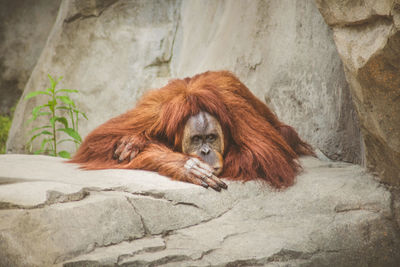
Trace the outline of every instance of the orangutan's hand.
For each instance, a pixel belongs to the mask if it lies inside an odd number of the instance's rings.
[[[215,191],[221,191],[221,188],[227,189],[227,185],[212,173],[212,168],[207,164],[203,162],[196,158],[191,158],[186,161],[184,167],[187,172],[187,181],[194,184],[204,186],[202,187],[208,188],[208,186],[212,187]]]
[[[129,158],[129,162],[130,161],[141,151],[143,142],[141,142],[140,138],[139,138],[135,136],[125,136],[120,139],[116,145],[116,147],[113,156],[114,159],[118,159],[118,162],[122,162]]]

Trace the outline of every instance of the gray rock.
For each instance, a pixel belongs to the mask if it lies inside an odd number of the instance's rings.
[[[181,10],[181,20],[174,46],[171,68],[178,77],[189,76],[210,69],[227,69],[233,71],[260,99],[264,100],[276,113],[280,119],[296,128],[301,136],[332,159],[348,161],[357,163],[361,162],[360,139],[358,124],[352,105],[341,62],[332,39],[332,34],[320,15],[314,1],[297,0],[299,1],[242,1],[234,3],[230,1],[184,1]]]
[[[10,113],[10,109],[14,106],[20,97],[35,65],[46,43],[47,38],[56,18],[61,1],[59,0],[39,0],[35,1],[17,0],[11,1],[2,1],[0,11],[0,114]]]
[[[396,0],[374,1],[344,1],[316,0],[317,4],[326,21],[333,29],[335,42],[344,65],[347,79],[349,83],[361,126],[365,149],[365,165],[380,176],[383,181],[392,185],[400,186],[400,75],[400,2]]]
[[[128,170],[83,171],[61,159],[43,156],[13,155],[2,155],[0,161],[0,266],[200,266],[396,266],[400,258],[400,244],[399,225],[395,222],[399,212],[398,192],[393,195],[393,205],[391,193],[361,167],[345,163],[321,161],[311,157],[300,158],[304,170],[298,177],[295,185],[285,190],[278,191],[256,181],[244,183],[228,181],[228,189],[218,192],[190,184],[177,182],[151,172]]]
[[[73,98],[90,118],[79,126],[83,137],[97,126],[109,119],[130,109],[145,91],[163,86],[170,78],[184,78],[204,71],[224,69],[232,71],[261,99],[265,100],[283,121],[295,127],[303,138],[319,149],[330,158],[358,163],[361,161],[359,128],[353,109],[341,62],[336,50],[330,31],[312,0],[281,1],[152,1],[63,1],[55,24],[46,47],[25,88],[24,94],[48,87],[47,74],[65,77],[59,87],[78,89],[83,93]],[[33,107],[41,102],[35,98],[28,102],[23,101],[18,105],[7,145],[8,153],[22,153],[28,137],[27,133],[34,125],[25,124]],[[62,149],[73,150],[73,146]]]

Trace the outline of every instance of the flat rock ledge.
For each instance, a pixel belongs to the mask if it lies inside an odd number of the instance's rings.
[[[400,245],[398,217],[400,205],[394,201],[389,191],[361,167],[345,163],[321,161],[310,156],[301,159],[304,168],[295,185],[283,191],[274,190],[258,182],[228,182],[229,189],[219,192],[185,183],[177,182],[151,172],[127,170],[82,171],[75,165],[65,163],[62,159],[44,156],[18,155],[1,155],[0,160],[0,266],[400,266]]]

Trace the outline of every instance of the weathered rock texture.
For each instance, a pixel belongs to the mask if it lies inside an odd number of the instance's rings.
[[[335,42],[344,65],[347,79],[350,85],[353,98],[360,121],[365,147],[366,166],[376,172],[386,182],[393,185],[400,185],[400,1],[396,0],[368,1],[351,1],[317,0],[318,6],[326,21],[333,29]]]
[[[51,29],[55,21],[61,1],[57,0],[39,0],[35,1],[23,0],[15,0],[11,1],[0,1],[0,101],[0,114],[5,114],[10,112],[10,108],[15,105],[22,93],[26,83],[41,53]]]
[[[24,94],[48,86],[47,73],[65,77],[61,86],[81,90],[82,94],[75,99],[90,118],[80,126],[83,136],[108,119],[131,108],[144,91],[162,86],[171,78],[181,78],[209,70],[227,69],[233,71],[260,99],[265,99],[283,121],[294,126],[306,140],[332,158],[345,161],[360,162],[360,136],[341,62],[339,58],[329,29],[312,0],[283,1],[89,1],[63,1],[54,27],[46,47],[25,89]],[[23,152],[30,126],[25,124],[31,110],[38,103],[33,100],[27,103],[22,101],[17,108],[8,143],[8,152]]]
[[[64,163],[62,159],[43,156],[5,155],[0,157],[0,266],[155,266],[256,266],[396,266],[400,259],[400,238],[395,216],[399,214],[398,204],[392,204],[391,194],[359,166],[343,163],[322,162],[314,158],[301,158],[304,169],[294,186],[284,191],[276,191],[256,182],[228,182],[229,188],[220,193],[190,184],[177,182],[150,172],[126,170],[80,171],[75,165]]]

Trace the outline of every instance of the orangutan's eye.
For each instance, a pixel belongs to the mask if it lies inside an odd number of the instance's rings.
[[[206,139],[208,140],[206,141],[212,142],[216,140],[217,136],[214,134],[209,134],[210,135],[207,135]]]
[[[191,138],[193,143],[199,143],[201,139],[202,138],[198,135],[196,135]]]

